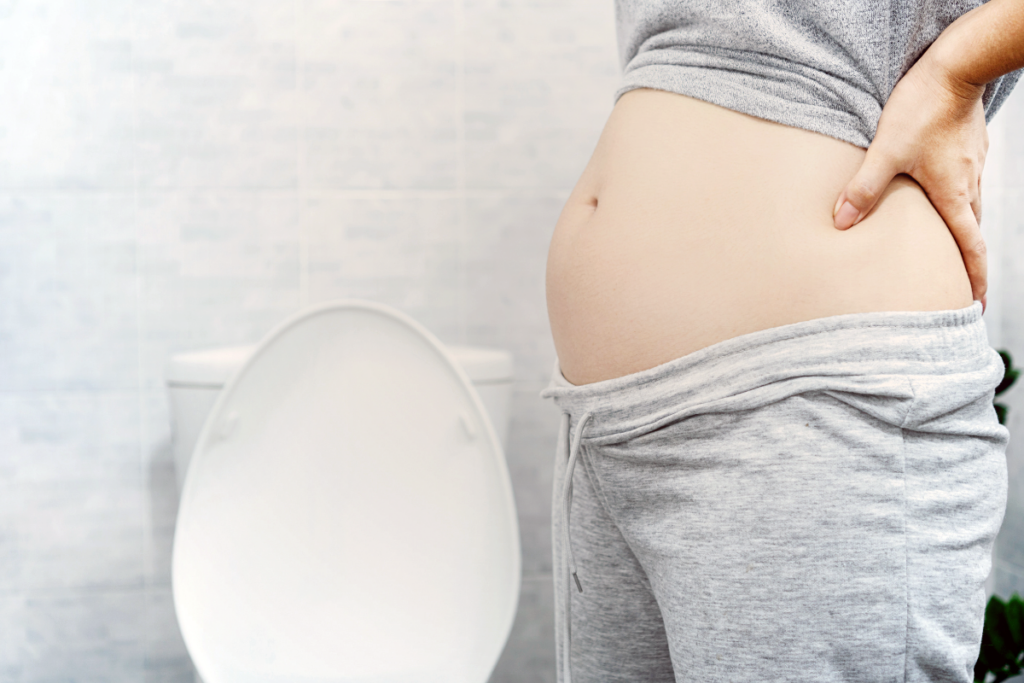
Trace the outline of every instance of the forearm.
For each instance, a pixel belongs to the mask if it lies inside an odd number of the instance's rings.
[[[941,67],[954,80],[964,84],[969,90],[981,86],[1011,71],[1024,67],[1024,0],[991,0],[985,4],[963,15],[945,29],[925,54],[931,60]]]

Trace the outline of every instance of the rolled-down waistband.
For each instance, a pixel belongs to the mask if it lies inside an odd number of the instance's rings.
[[[577,386],[566,381],[556,358],[550,383],[540,394],[541,398],[552,398],[561,410],[575,418],[589,412],[594,417],[586,429],[586,440],[597,445],[631,438],[631,432],[647,429],[663,415],[644,410],[647,406],[662,406],[666,418],[691,405],[709,403],[800,376],[825,376],[857,374],[938,374],[944,372],[944,365],[976,361],[980,366],[992,360],[985,354],[992,354],[979,300],[966,308],[923,312],[913,311],[853,313],[809,320],[749,333],[717,343],[655,367],[621,377]]]
[[[725,340],[655,367],[629,375],[579,386],[567,382],[556,359],[550,384],[539,396],[553,399],[563,413],[560,431],[566,442],[558,450],[567,461],[561,493],[561,531],[566,552],[564,624],[561,633],[564,683],[571,683],[571,590],[584,591],[571,546],[570,519],[573,474],[585,431],[588,443],[598,444],[622,442],[686,413],[725,409],[736,410],[762,405],[774,395],[791,394],[806,377],[806,390],[811,390],[825,378],[848,377],[855,384],[858,376],[871,375],[875,394],[890,391],[896,397],[908,392],[905,380],[895,376],[890,387],[877,385],[878,375],[937,374],[949,371],[976,371],[994,379],[1002,366],[989,343],[979,300],[967,308],[924,312],[877,312],[846,314],[810,320],[762,330]]]

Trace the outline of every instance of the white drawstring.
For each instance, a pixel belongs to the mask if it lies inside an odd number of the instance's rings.
[[[581,418],[576,427],[575,433],[570,441],[568,461],[563,485],[562,506],[562,533],[565,547],[568,554],[568,573],[572,577],[579,592],[582,593],[582,586],[577,573],[577,568],[572,550],[569,526],[572,495],[572,477],[578,454],[583,429],[592,416],[592,412],[587,412]],[[571,585],[566,577],[565,601],[563,637],[563,667],[565,675],[564,683],[571,683]],[[569,413],[564,414],[568,426]]]

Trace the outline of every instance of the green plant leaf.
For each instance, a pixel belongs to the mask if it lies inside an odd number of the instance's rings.
[[[981,647],[981,653],[978,659],[984,661],[986,669],[997,675],[1005,669],[1006,663],[998,651],[992,646],[991,642],[987,640],[983,640]]]
[[[984,654],[980,654],[974,668],[974,679],[975,683],[984,683],[986,677],[989,671],[989,668],[985,660]]]
[[[1007,408],[1004,404],[995,403],[994,406],[997,416],[998,421],[1001,425],[1005,425],[1006,421],[1007,412]]]
[[[1007,603],[1005,611],[1011,640],[1011,645],[1015,653],[1019,656],[1024,653],[1024,619],[1024,602],[1019,595],[1015,593]]]
[[[985,679],[989,673],[995,677],[990,683],[999,683],[1020,674],[1024,663],[1024,608],[1024,601],[1016,593],[1006,602],[996,596],[991,597],[986,608],[985,623],[979,655],[975,668],[975,683],[986,683]]]
[[[1016,658],[1010,650],[1009,633],[1006,617],[1006,605],[1001,599],[993,594],[986,608],[982,647],[985,652],[986,658],[993,670],[1001,669]]]
[[[1004,364],[1004,376],[1002,380],[995,390],[995,395],[1001,394],[1014,384],[1019,375],[1019,370],[1013,368],[1011,355],[1005,350],[997,350],[1002,359]]]

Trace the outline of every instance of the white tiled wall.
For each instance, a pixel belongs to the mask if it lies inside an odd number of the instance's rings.
[[[170,551],[176,507],[162,366],[171,351],[255,341],[303,305],[340,297],[372,298],[410,313],[447,342],[505,347],[514,353],[517,373],[508,457],[522,529],[524,581],[517,624],[492,680],[501,682],[554,681],[550,535],[551,466],[559,415],[536,395],[547,381],[554,359],[544,300],[544,269],[549,236],[611,110],[618,73],[613,3],[570,0],[156,0],[0,1],[0,681],[190,681],[191,667],[175,623],[170,593]],[[984,194],[992,280],[988,323],[993,345],[1010,349],[1024,365],[1024,217],[1024,125],[1024,90],[1019,90],[997,119]],[[1024,586],[1024,445],[1010,442],[1011,501],[993,576],[997,593]],[[1011,433],[1024,434],[1024,390],[1009,393]]]
[[[1024,367],[1024,124],[1024,88],[1017,88],[990,126],[990,152],[983,183],[983,228],[989,253],[991,284],[988,310],[985,314],[992,346],[1010,351],[1016,367]],[[997,399],[1009,408],[1007,423],[1010,434],[1008,453],[1009,494],[1006,515],[996,545],[993,570],[989,583],[994,593],[1006,597],[1018,591],[1024,597],[1024,388],[1024,375],[1012,388]]]
[[[178,632],[170,592],[170,553],[176,507],[163,367],[170,352],[254,341],[302,306],[345,296],[378,300],[411,314],[446,342],[504,347],[514,354],[517,374],[508,457],[523,535],[524,584],[517,622],[493,681],[554,681],[554,639],[549,527],[551,479],[559,414],[538,396],[554,361],[544,297],[545,252],[560,209],[591,154],[609,112],[618,75],[613,4],[574,0],[243,0],[134,2],[130,0],[0,2],[0,681],[191,681],[191,665]]]

